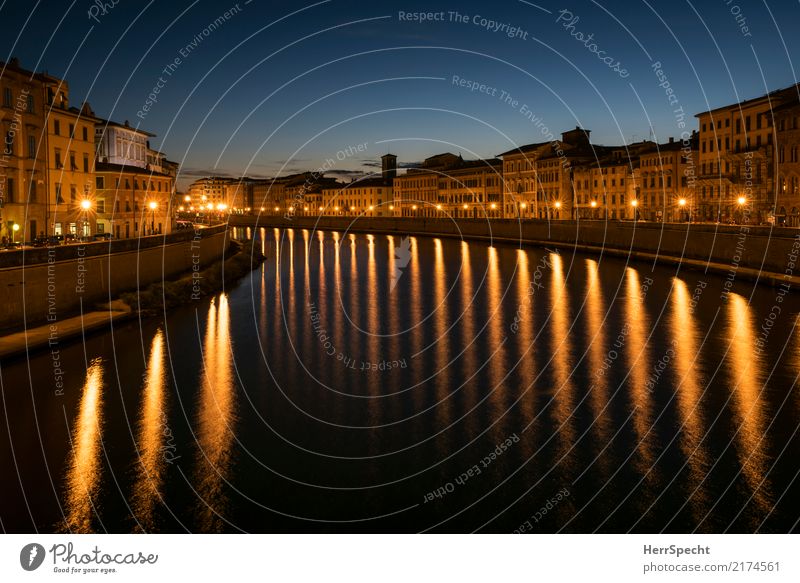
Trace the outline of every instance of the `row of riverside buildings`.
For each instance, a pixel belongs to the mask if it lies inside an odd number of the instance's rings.
[[[360,216],[551,219],[585,219],[772,223],[785,226],[800,226],[800,126],[800,84],[756,98],[697,114],[698,128],[662,143],[646,140],[621,146],[592,145],[589,131],[578,127],[563,133],[561,139],[519,146],[491,159],[466,160],[449,152],[433,156],[398,176],[396,156],[389,154],[382,157],[382,171],[344,184],[315,171],[262,180],[211,177],[195,181],[186,200],[187,210],[214,204],[230,207],[232,211],[301,216]]]
[[[0,61],[0,130],[4,139],[0,151],[0,235],[4,241],[30,241],[38,237],[70,236],[91,237],[100,234],[120,238],[167,233],[172,229],[170,205],[174,196],[178,164],[169,161],[163,153],[150,148],[149,141],[155,135],[125,123],[118,123],[98,117],[87,103],[71,107],[68,82],[48,74],[24,70],[15,58],[6,63]]]
[[[185,196],[176,194],[178,166],[148,144],[153,134],[136,127],[99,118],[86,103],[70,106],[68,82],[50,75],[24,70],[14,58],[0,65],[0,131],[4,139],[0,153],[0,235],[5,240],[29,241],[39,236],[108,234],[122,238],[170,232],[175,214],[186,218],[203,213],[256,213],[304,216],[353,216],[556,219],[585,219],[673,221],[743,221],[800,227],[800,85],[697,114],[698,127],[664,143],[646,140],[621,146],[593,145],[589,130],[577,127],[562,134],[560,139],[519,146],[490,159],[468,160],[449,152],[433,156],[399,174],[396,155],[382,155],[381,171],[344,183],[319,171],[267,179],[208,177],[196,181]]]

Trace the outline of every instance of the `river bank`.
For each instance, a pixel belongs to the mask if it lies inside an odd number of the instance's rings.
[[[185,303],[190,300],[196,300],[221,291],[227,286],[243,277],[264,260],[263,254],[250,243],[243,244],[235,241],[229,241],[230,255],[201,270],[193,270],[179,279],[154,283],[143,290],[120,293],[120,298],[106,304],[99,305],[84,313],[83,305],[78,315],[9,333],[0,337],[0,361],[25,356],[48,348],[57,352],[60,345],[84,339],[88,335],[103,332],[113,332],[114,325],[136,318],[149,318],[165,314],[166,310]]]

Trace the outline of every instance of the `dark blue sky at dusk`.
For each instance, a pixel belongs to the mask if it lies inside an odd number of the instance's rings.
[[[180,187],[208,173],[261,176],[315,169],[333,158],[333,171],[365,171],[387,151],[397,154],[401,163],[413,163],[438,152],[451,151],[470,157],[491,157],[521,144],[543,141],[542,124],[556,134],[579,125],[591,130],[594,143],[612,145],[654,137],[661,141],[680,135],[673,109],[683,107],[692,130],[695,113],[797,83],[794,62],[800,54],[800,40],[795,30],[800,18],[800,4],[794,1],[613,2],[496,0],[492,2],[331,1],[325,2],[244,1],[119,1],[104,14],[95,8],[97,22],[87,16],[94,2],[0,1],[0,60],[18,57],[22,66],[67,78],[73,106],[86,98],[99,116],[135,124],[158,135],[151,143],[182,164]],[[420,23],[400,21],[400,12],[444,12],[444,20]],[[672,106],[652,66],[659,61],[678,103]],[[486,85],[486,92],[474,92],[453,83],[453,76]],[[515,37],[488,29],[484,19],[521,30]],[[160,78],[162,88],[143,119],[138,115]],[[602,51],[629,74],[624,78],[593,51]],[[202,31],[231,8],[231,17],[206,36]],[[574,37],[593,35],[593,50]],[[168,76],[162,70],[177,58],[181,61]],[[466,22],[451,20],[449,10],[466,16]],[[362,152],[340,154],[359,144],[366,144]],[[538,127],[524,114],[525,108],[541,122]],[[502,101],[503,91],[517,103]],[[560,16],[567,9],[574,19]]]

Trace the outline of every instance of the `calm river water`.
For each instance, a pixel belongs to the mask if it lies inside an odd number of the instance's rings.
[[[268,261],[223,294],[187,303],[167,316],[118,325],[113,332],[58,347],[59,378],[50,351],[0,364],[3,416],[0,444],[0,522],[10,532],[466,531],[599,532],[784,532],[797,529],[800,507],[797,375],[800,371],[800,338],[794,331],[800,305],[797,295],[737,281],[726,295],[724,276],[568,252],[434,238],[262,229],[254,234]]]

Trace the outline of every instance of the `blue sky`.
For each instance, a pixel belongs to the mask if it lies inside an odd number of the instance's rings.
[[[592,131],[593,142],[611,145],[656,136],[660,141],[680,134],[673,109],[682,106],[693,128],[695,113],[796,83],[794,64],[800,50],[800,40],[793,30],[800,18],[798,2],[713,1],[701,2],[622,2],[497,0],[490,2],[239,1],[106,2],[107,11],[87,0],[70,2],[0,1],[0,60],[16,55],[24,66],[67,78],[74,104],[87,98],[98,115],[136,124],[158,135],[151,143],[182,164],[181,186],[207,173],[262,176],[316,169],[332,158],[336,172],[363,171],[389,150],[404,164],[444,151],[460,152],[466,157],[495,155],[518,145],[542,140],[542,133],[528,118],[534,116],[555,133],[580,125]],[[423,22],[401,21],[400,13],[443,12],[443,20]],[[674,93],[672,106],[653,69],[658,62]],[[473,91],[453,83],[453,76],[487,86],[484,91]],[[160,84],[157,100],[140,116],[151,92]],[[599,58],[608,57],[628,73],[624,77]],[[359,144],[368,144],[354,156],[346,152]],[[213,32],[207,27],[230,10]],[[513,39],[503,32],[514,27],[520,31]],[[181,59],[169,76],[163,69]]]

